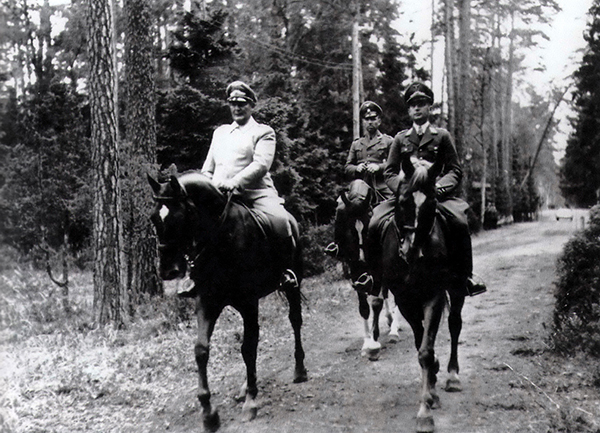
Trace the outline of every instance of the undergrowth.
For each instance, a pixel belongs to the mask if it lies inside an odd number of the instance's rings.
[[[93,288],[91,272],[77,272],[70,276],[68,309],[64,308],[60,289],[52,285],[45,273],[26,266],[15,266],[0,273],[0,433],[69,433],[94,431],[109,432],[167,431],[169,427],[158,423],[162,422],[161,414],[172,414],[181,411],[197,411],[197,370],[194,354],[196,335],[195,305],[193,301],[176,297],[177,282],[165,282],[165,297],[144,299],[127,325],[119,330],[112,326],[98,327],[93,323]],[[221,314],[213,333],[208,374],[213,393],[225,403],[230,402],[237,394],[245,376],[245,369],[240,351],[243,332],[242,320],[238,313],[228,307]],[[287,314],[287,302],[283,297],[271,296],[261,300],[259,364],[266,353],[282,350],[292,363],[294,340]],[[304,284],[305,292],[316,296],[304,305],[304,314],[308,319],[322,302],[327,302],[330,297],[320,295],[330,290],[330,281],[323,279],[323,283],[313,284],[310,280]]]
[[[566,243],[562,254],[558,260],[558,278],[555,295],[556,300],[554,314],[554,327],[551,339],[556,350],[563,354],[582,352],[594,357],[600,357],[600,206],[596,206],[590,210],[590,221],[588,227],[578,233]]]

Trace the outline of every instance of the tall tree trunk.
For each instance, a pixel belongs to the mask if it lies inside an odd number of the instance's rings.
[[[456,95],[457,99],[456,110],[456,135],[455,133],[456,145],[458,154],[463,164],[463,181],[462,183],[463,195],[468,197],[468,192],[470,185],[470,169],[471,139],[470,134],[472,114],[471,112],[472,108],[471,70],[471,51],[470,47],[471,39],[471,34],[470,27],[471,23],[470,0],[460,0],[459,21],[459,84]]]
[[[492,176],[491,180],[492,190],[492,201],[494,206],[497,207],[497,200],[496,187],[501,175],[499,171],[499,163],[498,144],[500,137],[500,116],[498,115],[499,101],[499,97],[498,87],[500,84],[500,74],[499,69],[502,63],[501,58],[501,52],[499,44],[500,27],[500,18],[496,12],[492,43],[492,47],[494,55],[494,66],[491,72],[491,80],[490,84],[491,100],[492,132],[490,153],[491,159],[490,163]]]
[[[358,0],[353,3],[355,8],[352,29],[352,49],[353,69],[352,92],[353,114],[353,139],[356,139],[360,137],[360,116],[359,111],[362,85],[361,80],[361,56],[360,37],[359,22],[360,16]]]
[[[503,178],[503,187],[506,193],[506,216],[510,218],[512,215],[513,206],[512,181],[512,116],[512,90],[514,62],[514,41],[515,37],[514,26],[514,11],[511,11],[511,30],[509,36],[509,52],[507,70],[505,94],[503,100],[504,105],[502,115],[503,119],[502,124],[502,153],[501,166]]]
[[[481,83],[481,92],[480,96],[481,104],[481,110],[479,122],[479,132],[480,142],[482,149],[482,170],[481,179],[480,200],[481,204],[480,211],[480,220],[483,225],[485,222],[485,213],[487,197],[486,195],[488,178],[488,147],[486,139],[485,129],[487,114],[488,88],[491,81],[491,69],[492,65],[491,58],[491,52],[492,48],[488,48],[486,52]]]
[[[125,57],[126,79],[126,138],[128,143],[127,178],[126,204],[129,208],[127,214],[130,218],[126,235],[128,248],[127,261],[127,287],[132,306],[138,304],[142,293],[152,295],[163,295],[162,281],[158,275],[157,244],[152,225],[149,218],[153,204],[151,190],[147,185],[146,174],[153,171],[156,160],[155,78],[153,32],[154,27],[152,11],[148,0],[125,0],[124,5],[126,21]]]
[[[112,0],[87,0],[89,38],[91,139],[93,154],[93,183],[94,195],[93,218],[94,278],[94,312],[96,323],[103,324],[111,322],[119,325],[125,322],[127,315],[127,298],[124,284],[122,250],[123,243],[120,201],[118,127],[117,118],[117,72],[114,39],[115,32]]]
[[[455,58],[456,49],[455,48],[454,23],[453,4],[453,0],[445,0],[444,18],[445,26],[445,60],[446,76],[448,100],[448,123],[447,128],[452,134],[456,134],[456,113],[455,109],[456,97],[455,66],[456,65]]]

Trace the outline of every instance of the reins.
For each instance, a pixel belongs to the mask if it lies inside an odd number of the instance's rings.
[[[221,213],[217,219],[217,223],[215,228],[211,237],[213,241],[204,245],[192,259],[187,259],[192,267],[195,262],[207,251],[209,245],[214,245],[214,240],[219,233],[221,228],[225,222],[227,218],[231,205],[234,194],[232,191],[227,194],[227,200],[223,209]]]
[[[204,245],[192,259],[188,259],[191,265],[191,266],[202,256],[209,250],[209,246],[214,246],[214,240],[220,232],[222,227],[228,216],[233,202],[233,198],[237,195],[235,191],[230,191],[226,194],[227,198],[226,203],[217,220],[216,227],[212,230],[211,242]],[[268,236],[260,222],[248,206],[242,202],[237,203],[247,210],[249,214],[256,224],[265,238]]]

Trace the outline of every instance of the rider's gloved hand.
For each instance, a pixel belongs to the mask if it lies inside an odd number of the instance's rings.
[[[436,194],[436,198],[440,199],[441,198],[445,197],[447,192],[447,188],[442,186],[436,185],[435,190]]]
[[[216,185],[218,189],[225,193],[233,191],[240,188],[234,180],[230,179],[226,179],[217,183]]]
[[[367,164],[363,162],[358,165],[356,171],[358,172],[356,173],[361,173],[365,171],[367,168]]]
[[[366,168],[369,173],[371,174],[375,174],[379,169],[379,165],[374,163],[369,163]]]

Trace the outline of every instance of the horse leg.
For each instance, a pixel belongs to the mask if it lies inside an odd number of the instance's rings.
[[[446,382],[445,390],[448,392],[457,392],[462,391],[462,386],[459,377],[458,348],[459,337],[462,329],[462,318],[461,314],[465,300],[465,296],[461,294],[454,294],[450,293],[450,308],[448,322],[451,339],[451,351],[448,366],[448,370],[449,376]]]
[[[256,367],[257,351],[259,336],[258,311],[258,299],[244,304],[243,308],[237,308],[242,316],[244,329],[243,343],[241,349],[243,359],[245,363],[247,376],[245,394],[245,401],[242,408],[243,420],[250,421],[256,417],[258,407],[256,401],[256,397],[258,392],[257,383]]]
[[[295,348],[294,352],[295,358],[294,383],[301,383],[307,381],[308,379],[307,371],[304,364],[305,355],[302,344],[301,337],[301,329],[303,321],[302,317],[301,296],[300,289],[296,287],[285,291],[290,310],[289,311],[289,319],[293,329],[294,334]]]
[[[434,432],[434,422],[431,410],[440,402],[436,392],[435,387],[437,380],[437,374],[439,370],[439,363],[435,356],[434,346],[445,303],[444,293],[436,296],[425,304],[424,309],[423,321],[424,329],[423,339],[419,348],[418,354],[419,362],[422,372],[422,379],[421,396],[419,410],[417,416],[417,430],[419,433]]]
[[[218,430],[220,426],[220,419],[217,410],[213,410],[210,401],[211,395],[208,384],[207,371],[207,366],[209,358],[209,345],[216,321],[223,307],[207,303],[203,296],[199,296],[197,304],[198,339],[195,345],[195,357],[198,368],[199,378],[199,387],[198,398],[201,406],[201,410],[205,431],[214,432]]]
[[[361,351],[366,348],[367,343],[371,338],[369,322],[368,320],[370,316],[370,307],[367,296],[364,292],[356,291],[358,297],[359,307],[359,313],[363,321],[363,331],[364,329],[363,338],[364,342],[363,347]],[[364,352],[363,355],[367,355]]]
[[[390,341],[394,342],[400,339],[399,333],[400,329],[400,312],[395,302],[394,297],[390,292],[386,290],[387,294],[384,295],[384,303],[386,311],[386,316],[389,328]]]
[[[379,324],[379,320],[383,306],[383,299],[380,297],[368,296],[368,302],[370,305],[372,311],[371,320],[365,319],[365,337],[361,353],[363,356],[367,356],[369,360],[374,361],[380,358],[379,357],[381,347],[381,343],[378,341],[380,333]]]
[[[423,322],[423,312],[421,306],[416,303],[405,302],[401,302],[396,304],[397,305],[401,314],[409,324],[413,332],[414,341],[417,351],[420,349],[423,338],[424,333]],[[397,298],[395,302],[398,302]]]

